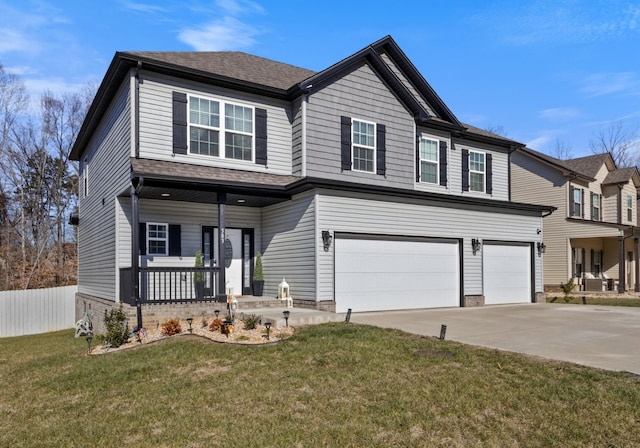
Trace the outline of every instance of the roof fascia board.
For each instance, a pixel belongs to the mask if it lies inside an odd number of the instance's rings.
[[[550,206],[484,199],[417,191],[339,181],[311,177],[307,177],[288,185],[287,189],[292,195],[313,189],[324,189],[365,193],[430,201],[446,204],[453,204],[483,207],[490,207],[528,212],[534,212],[538,213],[555,211],[557,207]]]

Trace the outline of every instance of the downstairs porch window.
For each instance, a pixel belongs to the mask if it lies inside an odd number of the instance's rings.
[[[147,223],[147,255],[168,255],[168,225],[164,223]]]

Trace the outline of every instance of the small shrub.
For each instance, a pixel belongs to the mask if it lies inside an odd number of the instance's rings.
[[[245,341],[250,339],[248,337],[244,335],[241,335],[236,338],[236,341]]]
[[[211,323],[209,327],[210,331],[220,331],[223,325],[223,321],[221,319],[217,318],[215,318]]]
[[[572,292],[575,286],[573,277],[566,282],[567,283],[562,283],[560,284],[564,297],[565,302],[568,303],[570,300],[569,294]]]
[[[247,330],[251,330],[256,329],[261,320],[260,316],[259,316],[255,314],[251,314],[249,315],[241,318],[242,321],[244,325],[244,329]]]
[[[107,333],[104,339],[105,343],[114,347],[118,347],[128,341],[129,337],[129,330],[127,322],[127,318],[122,308],[122,304],[118,309],[111,309],[108,313],[105,309],[104,318],[104,322]]]
[[[181,333],[182,331],[181,325],[177,319],[170,319],[168,320],[162,324],[162,333],[168,336],[170,336]]]

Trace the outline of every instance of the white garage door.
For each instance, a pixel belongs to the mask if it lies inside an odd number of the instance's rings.
[[[487,243],[482,246],[483,256],[484,288],[485,304],[531,303],[531,250],[529,245],[504,245]]]
[[[335,295],[337,312],[345,312],[350,308],[354,311],[370,311],[425,308],[436,307],[455,307],[460,305],[460,286],[458,242],[410,241],[345,238],[335,237]]]

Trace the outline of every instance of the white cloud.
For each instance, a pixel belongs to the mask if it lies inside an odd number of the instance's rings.
[[[125,1],[121,3],[123,7],[132,11],[145,13],[149,13],[166,12],[167,10],[166,8],[159,6],[147,3],[136,2],[132,1]]]
[[[245,0],[217,0],[216,5],[222,9],[227,13],[233,15],[238,15],[250,12],[266,13],[265,12],[264,8],[260,5],[254,2]]]
[[[574,108],[548,108],[550,109],[545,109],[539,112],[539,117],[547,119],[553,121],[560,121],[569,120],[580,116],[581,114],[579,110]]]
[[[246,24],[232,17],[225,17],[194,29],[186,29],[180,32],[178,36],[179,40],[191,46],[197,51],[216,51],[235,50],[252,46],[256,42],[254,37],[260,34],[260,30],[255,27]]]
[[[616,73],[600,73],[591,75],[583,80],[584,87],[580,91],[590,97],[594,97],[622,93],[636,95],[640,94],[640,80],[637,74],[632,72],[620,72]]]

